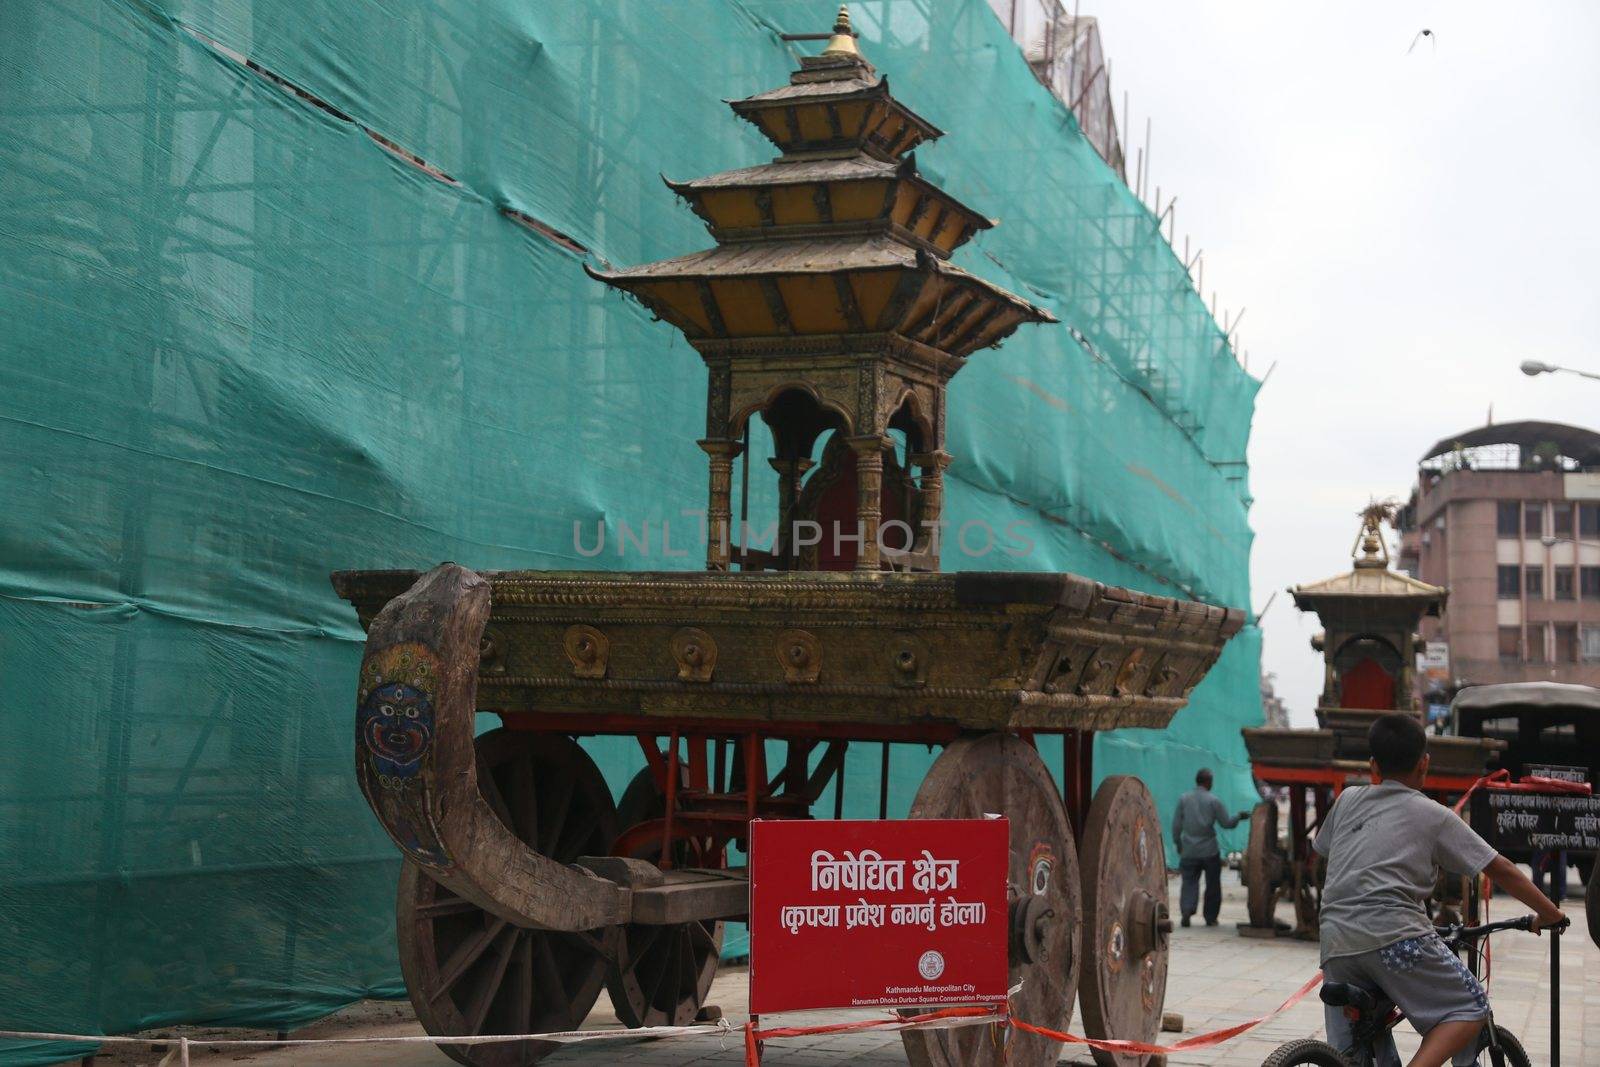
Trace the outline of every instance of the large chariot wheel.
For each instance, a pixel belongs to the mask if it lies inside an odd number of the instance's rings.
[[[1011,1001],[1018,1017],[1050,1029],[1065,1030],[1070,1021],[1079,972],[1080,885],[1075,842],[1060,795],[1046,766],[1032,746],[1014,735],[994,733],[960,739],[947,746],[928,772],[914,800],[910,817],[932,819],[975,819],[994,812],[1009,819],[1008,903],[1010,912],[1009,983],[1022,986]],[[1061,1044],[1031,1033],[992,1025],[902,1033],[911,1067],[1042,1067],[1056,1063]]]
[[[1320,898],[1326,875],[1326,858],[1307,843],[1305,850],[1305,858],[1296,867],[1295,891],[1296,933],[1300,938],[1313,939],[1319,937],[1320,921]]]
[[[1085,1033],[1090,1037],[1154,1042],[1160,1031],[1168,965],[1168,946],[1172,925],[1168,910],[1164,844],[1155,803],[1143,781],[1131,776],[1110,776],[1100,784],[1089,809],[1082,850],[1085,965],[1080,993]],[[1143,1067],[1150,1055],[1093,1050],[1094,1059],[1104,1067]]]
[[[413,1007],[428,1034],[457,1036],[551,1032],[577,1029],[597,999],[616,937],[615,930],[571,933],[524,928],[506,921],[449,892],[408,859],[400,876],[397,911],[400,964]],[[610,793],[594,761],[571,739],[561,735],[525,733],[498,728],[476,739],[479,790],[503,823],[524,843],[559,862],[568,863],[583,855],[605,855],[616,835],[616,813]],[[439,1046],[450,1057],[471,1067],[526,1067],[560,1047],[549,1041]]]
[[[1279,900],[1283,894],[1289,868],[1288,858],[1282,847],[1279,835],[1279,812],[1276,803],[1265,800],[1256,806],[1252,813],[1242,872],[1247,894],[1247,907],[1250,926],[1262,928],[1276,928],[1275,912]]]
[[[719,962],[724,930],[721,920],[695,921],[672,925],[631,924],[622,928],[615,960],[606,972],[606,986],[619,1020],[629,1027],[672,1025],[686,1025],[695,1021],[708,995]],[[619,805],[618,822],[625,829],[658,822],[665,813],[665,801],[647,767],[627,786]],[[680,839],[673,844],[673,865],[681,869],[725,866],[724,852],[708,839]],[[646,840],[630,850],[630,857],[659,863],[661,848],[657,840]]]

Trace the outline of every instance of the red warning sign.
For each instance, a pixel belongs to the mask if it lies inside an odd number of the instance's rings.
[[[1004,1003],[1007,993],[1007,913],[1008,825],[1005,819],[828,821],[762,820],[751,823],[750,1010],[756,1014],[826,1008]]]

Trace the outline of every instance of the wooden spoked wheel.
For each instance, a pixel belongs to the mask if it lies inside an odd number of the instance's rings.
[[[1275,803],[1261,802],[1252,812],[1242,872],[1247,894],[1247,906],[1250,924],[1255,927],[1274,928],[1276,907],[1286,881],[1288,862],[1279,840],[1279,811]]]
[[[1431,921],[1436,925],[1463,924],[1463,915],[1468,910],[1471,891],[1472,876],[1461,876],[1439,871],[1433,892],[1425,903]]]
[[[400,961],[411,1003],[428,1034],[457,1036],[551,1032],[577,1029],[597,999],[616,937],[615,930],[574,933],[527,929],[487,912],[436,883],[420,868],[407,860],[400,876],[397,911]],[[479,790],[501,820],[523,842],[564,864],[584,855],[604,855],[616,835],[616,815],[610,792],[593,760],[566,736],[514,732],[501,728],[477,739]],[[552,1042],[518,1042],[440,1047],[449,1057],[472,1067],[525,1067],[560,1047]]]
[[[1295,868],[1294,902],[1297,922],[1296,935],[1311,940],[1319,935],[1320,896],[1326,873],[1326,859],[1307,844],[1304,849],[1305,857]]]
[[[1032,746],[1013,735],[999,733],[960,739],[949,745],[931,767],[914,800],[910,817],[936,819],[980,818],[989,813],[1003,814],[1009,819],[1010,841],[1008,896],[1011,923],[1009,981],[1022,986],[1012,1001],[1017,1016],[1037,1025],[1065,1031],[1070,1021],[1079,972],[1079,930],[1082,913],[1076,846],[1063,803],[1046,766]],[[1056,1063],[1061,1044],[1030,1033],[993,1025],[902,1033],[903,1041],[912,1067],[1041,1067]]]
[[[723,922],[711,920],[669,925],[631,924],[622,928],[614,963],[607,969],[605,983],[618,1017],[626,1026],[685,1025],[694,1021],[707,996],[719,962],[723,935]],[[646,768],[625,789],[618,820],[624,828],[657,821],[665,812],[665,802]],[[680,868],[724,867],[724,853],[709,840],[678,840],[673,847],[673,864]],[[660,862],[660,844],[647,842],[632,850],[635,858]]]
[[[1131,776],[1110,776],[1101,783],[1089,808],[1082,849],[1085,964],[1080,991],[1084,1030],[1089,1037],[1153,1042],[1159,1034],[1167,975],[1169,938],[1173,926],[1168,912],[1164,845],[1156,806],[1145,784]],[[1148,1062],[1149,1054],[1117,1053],[1094,1049],[1094,1059],[1104,1067],[1138,1067]]]

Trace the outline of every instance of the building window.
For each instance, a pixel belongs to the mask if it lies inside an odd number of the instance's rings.
[[[1528,629],[1525,662],[1532,664],[1542,664],[1546,662],[1546,642],[1545,627],[1541,625],[1530,625]]]
[[[1600,600],[1600,566],[1582,566],[1580,572],[1581,596],[1586,599],[1594,598]]]
[[[1575,600],[1574,570],[1573,566],[1554,566],[1553,571],[1553,592],[1555,600]]]
[[[1581,630],[1582,645],[1581,650],[1582,660],[1587,663],[1600,662],[1600,626],[1584,626]]]
[[[1555,646],[1555,662],[1565,664],[1578,662],[1578,637],[1576,624],[1558,624],[1554,626]]]
[[[1520,536],[1520,504],[1515,501],[1500,501],[1497,506],[1497,534],[1501,537],[1515,538]]]
[[[1526,594],[1529,599],[1542,599],[1544,594],[1544,570],[1542,565],[1530,565],[1525,568],[1524,583]]]
[[[1524,504],[1524,536],[1529,539],[1538,539],[1544,536],[1544,507],[1542,502],[1529,502]]]
[[[1519,568],[1512,565],[1502,565],[1497,568],[1497,585],[1499,599],[1514,599],[1520,596],[1521,589]]]
[[[1592,503],[1579,504],[1579,524],[1580,536],[1591,538],[1600,537],[1600,504]]]
[[[1521,656],[1520,628],[1515,626],[1502,626],[1498,628],[1499,656],[1501,660],[1514,662],[1520,660]],[[1600,637],[1600,627],[1594,631]]]
[[[1573,504],[1569,502],[1554,502],[1551,506],[1552,534],[1557,537],[1572,538],[1574,532],[1573,521]]]

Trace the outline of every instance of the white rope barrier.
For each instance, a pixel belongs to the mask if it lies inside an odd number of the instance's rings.
[[[182,1035],[168,1036],[92,1035],[44,1031],[0,1030],[0,1040],[37,1041],[106,1045],[177,1046],[161,1060],[161,1067],[190,1067],[190,1047],[256,1049],[321,1046],[387,1044],[473,1045],[522,1042],[572,1044],[596,1041],[709,1037],[730,1038],[742,1031],[723,1018],[711,1023],[682,1026],[656,1026],[609,1030],[583,1030],[540,1033],[448,1036],[444,1035],[412,1035],[306,1038],[207,1038]],[[822,1036],[842,1036],[847,1032],[895,1032],[907,1030],[941,1030],[1006,1022],[1005,1014],[916,1020],[902,1018],[896,1011],[888,1010],[889,1019],[868,1029],[828,1033],[828,1027],[821,1027]]]
[[[526,1041],[567,1044],[616,1039],[638,1040],[662,1038],[733,1037],[737,1030],[724,1018],[712,1023],[678,1026],[658,1026],[611,1030],[585,1030],[527,1034],[451,1036],[439,1035],[409,1035],[309,1038],[213,1038],[174,1036],[87,1035],[44,1031],[0,1030],[0,1040],[20,1040],[150,1046],[177,1045],[181,1064],[188,1065],[189,1046],[263,1049],[285,1047],[371,1044],[477,1045]],[[918,1022],[901,1022],[897,1019],[876,1030],[947,1029],[976,1025],[990,1025],[1004,1018],[982,1017],[937,1019]]]
[[[574,1043],[615,1039],[639,1040],[648,1038],[732,1036],[735,1029],[723,1018],[719,1022],[686,1026],[660,1026],[613,1030],[570,1031],[527,1034],[454,1036],[418,1035],[268,1039],[161,1037],[146,1037],[115,1035],[90,1035],[37,1031],[0,1030],[0,1039],[153,1046],[178,1045],[183,1053],[182,1063],[188,1064],[187,1047],[192,1045],[240,1048],[261,1048],[353,1044],[405,1044],[468,1045],[521,1042]]]

